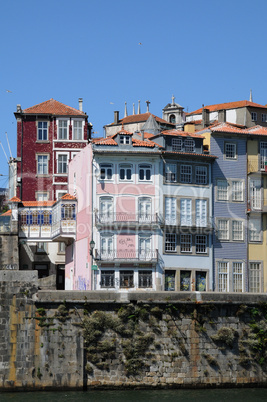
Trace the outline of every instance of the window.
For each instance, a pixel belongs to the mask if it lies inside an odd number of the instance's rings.
[[[255,112],[251,112],[251,120],[253,121],[257,121],[257,113]]]
[[[195,201],[196,215],[196,226],[199,227],[206,227],[207,225],[207,200],[198,199]]]
[[[233,220],[232,223],[232,240],[238,241],[242,241],[243,239],[243,222],[241,221]]]
[[[207,252],[207,236],[205,235],[196,235],[195,238],[196,254],[206,254]]]
[[[180,204],[180,212],[181,226],[191,226],[192,224],[192,200],[190,199],[181,199]]]
[[[176,225],[176,198],[172,197],[166,197],[165,200],[165,221],[166,225]]]
[[[120,144],[127,145],[131,144],[130,143],[130,136],[128,135],[120,135]]]
[[[131,165],[123,164],[125,165],[120,165],[119,170],[119,174],[120,180],[126,181],[130,181],[132,178],[132,167]]]
[[[218,291],[221,292],[228,292],[228,273],[229,263],[227,262],[218,262]]]
[[[82,140],[83,138],[83,121],[79,120],[74,120],[73,123],[73,140]]]
[[[170,233],[166,233],[165,236],[165,252],[176,252],[176,234]]]
[[[140,273],[138,274],[139,278],[139,288],[152,288],[152,271],[148,270],[143,270],[138,272]]]
[[[112,222],[113,220],[113,199],[110,197],[101,197],[100,202],[100,221],[103,223],[108,222]]]
[[[165,291],[175,291],[175,272],[177,271],[165,271]]]
[[[36,195],[36,200],[39,201],[48,201],[49,197],[49,193],[47,192],[37,192]]]
[[[37,245],[36,249],[36,253],[46,253],[47,251],[47,243],[43,242],[38,242]]]
[[[101,273],[101,288],[114,288],[115,280],[115,271],[113,270],[102,270]]]
[[[67,168],[68,164],[67,155],[58,155],[58,173],[61,174],[66,174],[67,172]]]
[[[113,176],[113,165],[111,164],[101,164],[100,167],[100,179],[103,180],[111,180]]]
[[[139,237],[139,258],[142,260],[150,260],[152,256],[151,249],[151,236],[141,235]]]
[[[180,170],[180,179],[182,183],[192,183],[192,166],[188,165],[181,165]]]
[[[206,272],[198,271],[196,271],[196,291],[206,291]]]
[[[112,260],[114,259],[113,246],[113,237],[109,235],[103,235],[101,238],[101,259],[108,260]]]
[[[132,270],[128,270],[130,271],[120,271],[120,287],[123,288],[129,288],[134,287],[134,283],[133,279],[134,275]]]
[[[232,201],[236,202],[240,201],[243,201],[243,182],[241,181],[232,181]]]
[[[259,218],[250,218],[249,221],[249,241],[252,242],[260,242],[261,240],[261,219]]]
[[[261,117],[261,121],[263,122],[267,122],[267,114],[262,114]]]
[[[170,115],[169,120],[170,123],[175,124],[176,122],[176,120],[175,115],[171,114],[173,115]]]
[[[260,145],[260,169],[264,171],[265,171],[265,166],[267,166],[267,142],[261,142]]]
[[[143,165],[139,165],[139,180],[142,181],[150,181],[151,179],[151,166],[149,165],[145,165],[145,164]]]
[[[227,180],[217,180],[217,200],[220,201],[227,201],[228,199],[228,184]]]
[[[203,166],[196,166],[195,174],[196,176],[196,184],[203,184],[203,185],[207,184],[207,167]]]
[[[180,271],[180,290],[183,291],[190,291],[191,289],[191,271]]]
[[[229,240],[229,221],[226,219],[218,219],[218,231],[217,236],[219,240]]]
[[[58,139],[61,140],[67,140],[68,138],[68,120],[58,120]]]
[[[40,220],[39,224],[46,225],[51,225],[52,223],[52,213],[49,211],[45,211],[39,216]]]
[[[259,179],[251,179],[250,182],[250,204],[252,209],[257,210],[261,210],[261,180]]]
[[[175,182],[177,181],[176,164],[172,164],[166,163],[165,168],[165,178],[166,182]]]
[[[76,218],[75,205],[71,204],[62,204],[61,207],[61,219],[64,220],[75,220]]]
[[[184,142],[184,151],[187,152],[195,152],[195,144],[194,140],[190,139],[185,139]]]
[[[139,222],[150,222],[152,217],[151,212],[151,207],[152,207],[150,198],[140,198],[138,204]]]
[[[56,193],[56,199],[58,200],[62,198],[67,192],[65,191],[57,190]]]
[[[66,246],[64,242],[59,242],[58,245],[58,254],[65,254],[65,252]]]
[[[243,290],[243,263],[241,262],[233,262],[233,292],[242,292]]]
[[[37,174],[40,175],[47,175],[48,173],[48,155],[37,155]]]
[[[182,139],[178,138],[173,138],[172,141],[172,151],[182,151]]]
[[[38,133],[37,137],[38,141],[47,141],[48,139],[48,123],[46,122],[38,122]]]
[[[261,292],[261,263],[257,262],[250,262],[249,267],[249,292],[257,293]]]
[[[190,234],[181,234],[180,237],[180,249],[181,253],[186,252],[192,252],[192,235]]]
[[[236,154],[236,144],[234,143],[225,143],[225,158],[228,159],[236,159],[237,155]]]

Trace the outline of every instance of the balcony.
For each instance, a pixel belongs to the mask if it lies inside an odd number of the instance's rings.
[[[254,173],[258,173],[259,172],[263,174],[267,174],[267,162],[263,161],[265,160],[260,161],[259,162],[257,158],[256,160],[249,160],[247,166],[247,170],[248,174]]]
[[[144,229],[145,228],[151,228],[155,227],[156,228],[163,224],[162,219],[158,214],[147,214],[125,213],[106,213],[102,214],[96,213],[95,216],[95,223],[98,228],[106,227],[120,228],[125,227],[140,228]]]
[[[253,212],[257,213],[267,213],[267,198],[261,197],[259,198],[250,198],[247,203],[247,213]]]
[[[128,264],[130,263],[134,265],[147,264],[156,264],[158,261],[158,250],[153,251],[127,250],[115,250],[107,251],[95,250],[95,260],[98,261],[98,264],[106,263],[119,264]]]
[[[214,226],[214,222],[213,218],[207,218],[206,220],[204,219],[197,222],[196,222],[193,218],[191,222],[183,222],[183,224],[180,220],[176,219],[171,220],[169,219],[164,219],[163,224],[165,227],[165,231],[167,227],[169,230],[173,230],[174,228],[178,228],[180,232],[185,231],[203,232],[207,232],[209,233],[213,230]]]

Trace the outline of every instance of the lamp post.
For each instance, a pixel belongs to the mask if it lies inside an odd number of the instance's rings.
[[[92,239],[89,244],[90,246],[91,265],[91,290],[94,290],[95,285],[94,282],[94,278],[93,261],[94,261],[93,252],[95,245],[95,243],[93,239]]]

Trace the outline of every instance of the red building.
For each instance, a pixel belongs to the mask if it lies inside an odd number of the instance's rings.
[[[91,136],[91,125],[88,121],[88,117],[86,113],[82,111],[82,99],[79,99],[79,110],[65,105],[53,99],[49,100],[23,110],[20,105],[17,105],[17,111],[14,113],[17,121],[17,196],[24,201],[31,201],[35,200],[40,201],[54,200],[58,199],[67,193],[68,177],[68,164],[81,149],[86,146],[88,140]]]

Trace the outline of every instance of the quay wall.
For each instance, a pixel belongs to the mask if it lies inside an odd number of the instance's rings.
[[[190,388],[252,386],[267,386],[267,294],[258,294],[179,292],[146,292],[52,291],[38,289],[38,276],[36,271],[27,272],[19,271],[0,271],[0,391],[73,389],[156,388]]]

